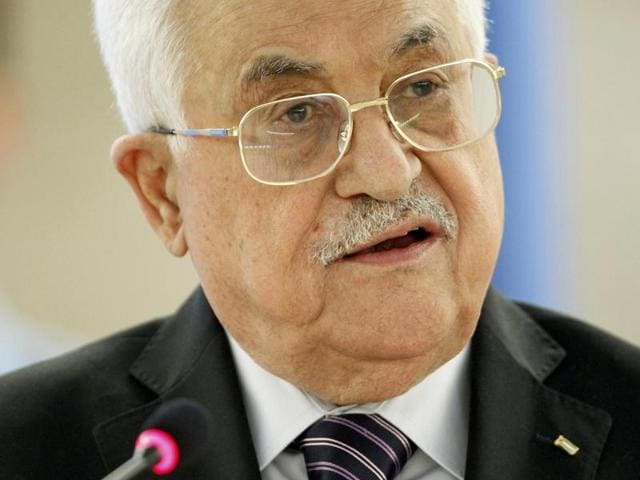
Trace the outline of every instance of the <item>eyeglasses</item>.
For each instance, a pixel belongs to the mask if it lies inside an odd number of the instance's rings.
[[[368,107],[384,107],[389,125],[398,138],[423,152],[443,152],[467,146],[483,138],[495,129],[501,114],[501,102],[498,80],[507,75],[504,67],[496,67],[479,60],[468,59],[431,67],[400,77],[389,86],[384,97],[351,105],[344,97],[333,93],[317,93],[278,100],[259,105],[246,112],[236,127],[204,129],[172,129],[157,127],[150,129],[154,133],[197,137],[238,137],[241,159],[247,172],[254,180],[267,185],[294,185],[320,178],[332,172],[348,150],[353,130],[353,113]]]

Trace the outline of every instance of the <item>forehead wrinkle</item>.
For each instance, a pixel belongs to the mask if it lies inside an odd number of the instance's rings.
[[[322,63],[309,62],[288,57],[284,55],[263,55],[253,60],[249,63],[241,77],[243,87],[246,88],[251,84],[260,82],[272,77],[291,75],[314,75],[324,73],[326,70]]]
[[[333,50],[342,52],[338,59],[348,63],[350,71],[366,63],[367,68],[381,70],[390,65],[392,58],[387,56],[394,51],[409,54],[425,46],[432,32],[420,26],[428,23],[438,35],[429,41],[430,56],[441,49],[446,57],[453,53],[453,46],[445,53],[447,40],[443,32],[454,34],[453,29],[441,27],[450,23],[451,9],[429,8],[440,4],[438,0],[417,2],[392,0],[351,0],[340,8],[339,22],[350,24],[348,28],[327,36],[327,22],[335,22],[336,9],[313,2],[306,4],[302,2],[290,10],[279,3],[268,1],[251,3],[249,13],[247,3],[237,0],[222,0],[218,3],[210,4],[200,0],[184,0],[190,4],[199,5],[186,15],[182,8],[179,17],[189,25],[186,44],[191,46],[189,54],[194,59],[188,74],[191,85],[190,100],[198,104],[206,103],[211,96],[210,87],[215,86],[217,98],[228,98],[230,102],[215,103],[216,111],[234,118],[247,90],[242,83],[242,76],[247,72],[244,68],[256,54],[280,56],[317,66],[316,62],[325,62],[325,74],[333,64],[333,58],[313,58],[314,55]],[[288,62],[276,62],[267,69],[256,69],[247,76],[267,80],[280,75],[270,75],[281,70],[288,79],[314,77],[314,73],[305,65]],[[211,55],[211,45],[215,45],[220,55]],[[299,44],[306,45],[305,51],[300,51]],[[217,58],[221,61],[210,61]]]
[[[402,35],[398,41],[397,41],[388,48],[388,57],[398,56],[404,53],[414,47],[428,47],[437,39],[441,39],[445,37],[439,28],[432,24],[423,24],[410,30]]]
[[[375,1],[369,0],[349,0],[340,6],[340,14],[341,20],[351,22],[353,30],[360,30],[371,24],[372,17],[382,17],[388,14],[395,14],[394,9],[398,8],[393,4],[398,0],[379,0]],[[285,22],[285,28],[290,28],[294,30],[301,28],[306,29],[311,25],[315,25],[323,23],[333,23],[335,20],[336,10],[325,6],[320,9],[306,8],[303,13],[296,22],[292,17],[290,10],[283,8],[278,8],[278,13],[282,13],[281,17]],[[323,5],[321,1],[320,3],[312,2],[316,5]],[[283,28],[282,24],[279,28]]]

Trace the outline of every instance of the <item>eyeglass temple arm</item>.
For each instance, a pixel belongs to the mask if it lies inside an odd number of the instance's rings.
[[[202,129],[186,129],[182,130],[178,129],[170,129],[163,127],[151,127],[150,132],[159,134],[185,136],[193,137],[197,136],[216,137],[238,137],[238,127],[224,128]]]

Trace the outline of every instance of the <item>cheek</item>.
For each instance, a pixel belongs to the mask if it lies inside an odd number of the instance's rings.
[[[469,158],[467,158],[468,166],[465,177],[466,181],[466,188],[460,199],[461,210],[461,216],[465,219],[469,233],[483,240],[479,245],[481,251],[484,245],[490,252],[498,249],[501,238],[504,218],[504,205],[502,175],[497,150],[493,139],[489,139],[476,145],[470,152]]]
[[[263,198],[250,210],[242,212],[248,221],[239,221],[238,229],[244,240],[238,261],[243,283],[257,308],[256,312],[274,318],[293,318],[297,322],[303,323],[314,316],[314,312],[320,309],[322,298],[320,294],[322,275],[321,270],[311,261],[310,240],[317,228],[318,209],[309,195],[298,196],[282,190],[274,197],[271,191],[269,199]]]
[[[261,317],[276,325],[285,321],[303,322],[321,308],[320,277],[311,263],[308,246],[311,233],[316,225],[320,200],[309,191],[299,191],[292,187],[280,188],[260,185],[249,178],[243,170],[236,175],[220,178],[209,169],[188,171],[184,176],[181,200],[187,238],[193,262],[207,294],[220,316],[226,318]]]
[[[480,159],[471,163],[468,175],[468,190],[461,196],[460,205],[460,258],[469,265],[467,272],[471,278],[475,278],[487,285],[493,272],[501,242],[503,228],[504,206],[501,170],[494,141],[479,144],[471,152],[473,159]]]
[[[179,202],[184,224],[185,235],[190,254],[195,267],[202,282],[205,286],[213,278],[217,278],[217,273],[226,270],[226,264],[229,259],[238,256],[238,250],[242,248],[242,242],[237,242],[232,234],[233,229],[233,215],[229,205],[233,203],[229,197],[227,185],[230,181],[226,178],[216,178],[214,174],[204,171],[191,171],[182,177],[179,192]],[[228,281],[233,280],[229,276],[223,280]]]
[[[504,210],[503,199],[502,177],[495,143],[491,137],[465,150],[454,151],[432,162],[434,175],[454,210],[459,226],[456,255],[457,259],[455,268],[459,282],[488,284],[496,261],[502,235]]]

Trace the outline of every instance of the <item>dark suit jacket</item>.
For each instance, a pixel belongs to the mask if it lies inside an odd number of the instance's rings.
[[[0,479],[98,479],[130,457],[139,426],[160,403],[174,397],[191,397],[209,408],[215,419],[211,451],[201,463],[187,468],[170,478],[240,480],[260,478],[234,365],[225,335],[200,289],[173,316],[139,326],[69,354],[0,378]],[[535,307],[516,305],[490,290],[472,344],[472,405],[466,479],[471,480],[537,480],[640,479],[640,350],[584,324]],[[580,447],[579,453],[572,457],[552,443],[561,433]]]

